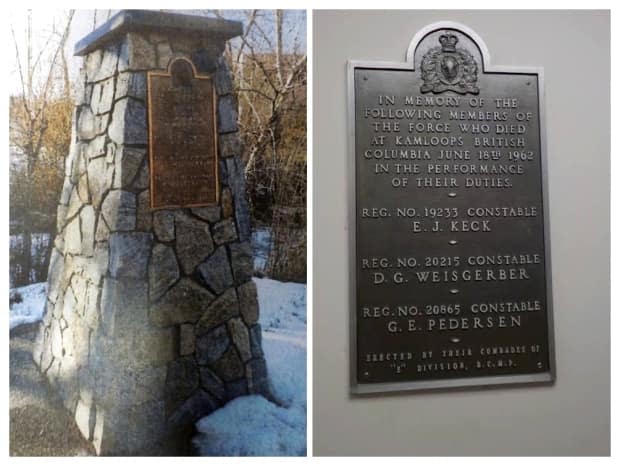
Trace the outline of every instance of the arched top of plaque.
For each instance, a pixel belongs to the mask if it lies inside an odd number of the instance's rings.
[[[480,36],[474,31],[468,27],[459,23],[448,21],[442,21],[428,25],[416,33],[409,45],[406,55],[406,61],[413,64],[413,69],[416,70],[421,67],[425,57],[427,57],[432,50],[437,49],[448,54],[463,52],[468,54],[472,57],[480,72],[484,71],[490,64],[490,56],[486,45]]]
[[[419,68],[424,82],[419,90],[423,93],[439,94],[450,90],[458,94],[478,94],[480,90],[478,84],[478,75],[483,72],[484,64],[488,62],[488,52],[483,42],[475,33],[464,26],[451,23],[436,23],[425,28],[414,37],[407,51],[407,61],[413,63],[414,70]]]
[[[189,57],[183,56],[178,56],[171,58],[165,70],[166,71],[148,71],[149,76],[169,77],[173,79],[173,86],[191,85],[192,80],[197,79],[206,80],[210,80],[213,78],[209,75],[200,75],[195,65]]]
[[[173,86],[177,87],[182,86],[191,86],[193,77],[194,79],[197,75],[197,71],[192,61],[184,57],[179,57],[170,61],[168,68],[168,72],[173,81]]]

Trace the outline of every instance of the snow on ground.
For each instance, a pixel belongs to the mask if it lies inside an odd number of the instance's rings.
[[[194,443],[202,455],[219,456],[306,456],[306,288],[304,284],[278,282],[270,279],[255,278],[261,315],[259,320],[263,330],[263,347],[276,404],[256,395],[237,398],[197,423],[197,429],[201,433],[194,438]]]
[[[19,301],[19,296],[21,296],[21,302],[12,302],[10,305],[10,330],[19,325],[36,322],[42,319],[45,307],[46,295],[46,282],[15,288],[10,290],[10,301]]]
[[[297,335],[303,337],[305,347],[306,320],[306,285],[297,283],[286,283],[266,278],[260,279],[255,277],[254,281],[257,287],[260,310],[260,323],[264,332],[267,331]]]

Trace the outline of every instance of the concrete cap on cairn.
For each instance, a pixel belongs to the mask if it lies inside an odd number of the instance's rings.
[[[242,22],[201,16],[173,13],[154,10],[122,10],[75,44],[74,55],[83,56],[99,48],[120,36],[129,32],[183,32],[187,33],[214,36],[221,40],[228,40],[242,34],[243,28]]]

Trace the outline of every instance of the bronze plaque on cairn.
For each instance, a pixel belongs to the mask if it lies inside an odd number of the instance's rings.
[[[186,59],[176,59],[170,64],[168,73],[148,72],[148,102],[151,203],[151,208],[192,207],[212,205],[218,203],[219,191],[216,120],[215,116],[216,100],[214,86],[210,76],[198,76],[192,62]]]
[[[351,198],[349,203],[351,335],[351,389],[354,394],[502,384],[547,383],[555,381],[552,311],[542,72],[539,68],[492,67],[484,42],[469,28],[448,21],[427,26],[412,39],[405,63],[350,61],[348,67]]]

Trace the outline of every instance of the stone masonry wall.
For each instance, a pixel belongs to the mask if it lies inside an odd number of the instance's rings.
[[[74,117],[74,131],[58,213],[58,231],[50,261],[47,307],[35,344],[34,361],[60,394],[85,438],[91,440],[99,454],[115,454],[179,452],[175,437],[188,442],[187,435],[196,419],[216,409],[234,397],[251,393],[269,395],[267,372],[262,350],[256,290],[252,278],[252,254],[235,104],[230,73],[222,56],[224,41],[174,34],[130,33],[85,57]],[[213,74],[218,98],[217,108],[220,168],[220,205],[210,207],[151,211],[149,203],[149,178],[146,70],[166,69],[174,57],[190,57],[201,74]]]

